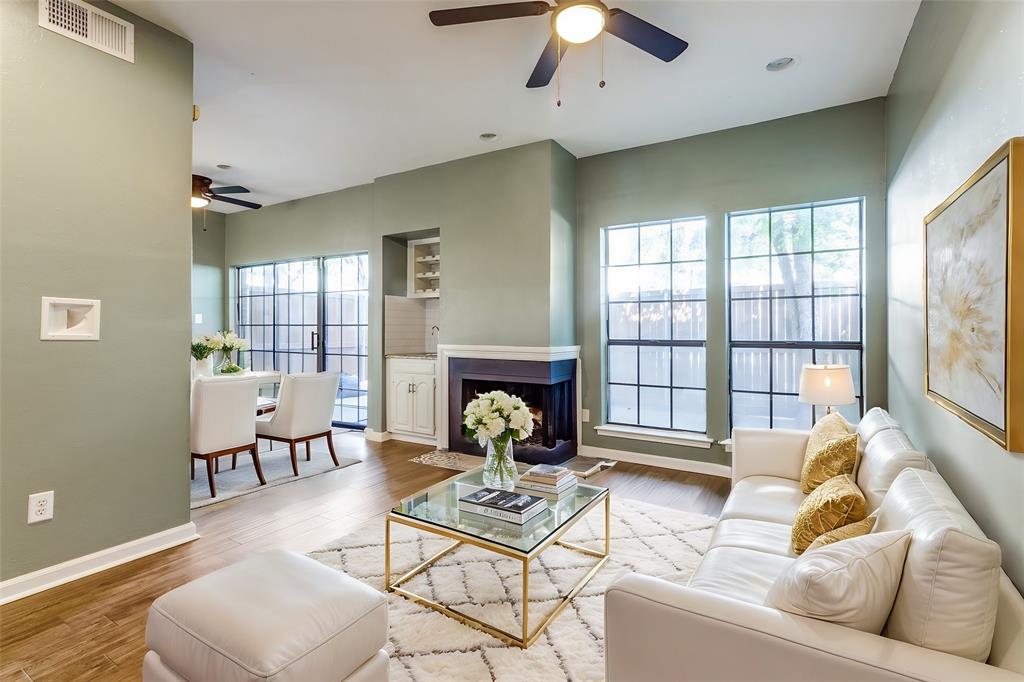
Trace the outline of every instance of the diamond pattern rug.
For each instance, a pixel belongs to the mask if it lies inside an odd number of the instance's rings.
[[[606,588],[617,576],[629,570],[685,583],[703,556],[716,521],[713,517],[612,497],[611,559],[528,650],[519,649],[397,595],[389,595],[391,682],[515,681],[598,680],[604,679],[603,596]],[[446,556],[404,586],[411,590],[512,632],[519,632],[522,609],[521,562],[465,545]],[[566,593],[597,560],[554,545],[531,563],[529,621],[537,625],[558,604],[558,595]],[[377,519],[309,556],[382,590],[384,519]],[[392,524],[392,576],[398,576],[450,544],[451,540]],[[604,528],[603,507],[596,507],[562,539],[596,549],[603,549]]]

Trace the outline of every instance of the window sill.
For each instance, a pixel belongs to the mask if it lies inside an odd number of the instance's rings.
[[[615,424],[604,424],[593,428],[599,435],[620,438],[709,449],[713,443],[712,439],[702,434],[672,431],[650,428],[627,426]]]
[[[727,453],[731,453],[733,450],[733,439],[729,438],[724,440],[718,441],[724,448]]]

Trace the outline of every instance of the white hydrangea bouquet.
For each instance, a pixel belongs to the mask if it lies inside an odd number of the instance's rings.
[[[512,443],[524,440],[532,434],[534,426],[533,415],[522,399],[501,391],[493,391],[479,395],[468,404],[464,412],[466,435],[477,440],[482,447],[486,445],[487,453],[483,473],[484,486],[505,490],[513,490],[517,476],[512,450]]]
[[[215,334],[202,337],[198,340],[203,344],[214,351],[222,351],[225,360],[217,367],[220,374],[229,374],[241,372],[242,368],[234,362],[233,353],[239,351],[243,351],[249,348],[249,344],[247,340],[238,336],[234,332],[226,330]]]

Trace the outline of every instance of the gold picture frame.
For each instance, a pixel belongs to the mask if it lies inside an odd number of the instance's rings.
[[[924,218],[925,389],[927,397],[1012,452],[1024,452],[1024,136],[1009,139],[963,184]]]

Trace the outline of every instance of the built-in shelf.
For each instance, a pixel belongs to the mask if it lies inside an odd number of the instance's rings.
[[[424,238],[408,241],[408,297],[417,298],[438,298],[440,294],[441,264],[440,237]]]

